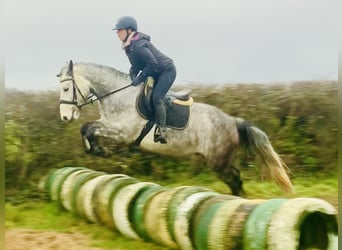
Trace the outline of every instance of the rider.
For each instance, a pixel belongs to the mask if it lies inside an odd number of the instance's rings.
[[[117,30],[117,34],[122,43],[122,47],[125,51],[128,58],[131,64],[130,71],[129,71],[133,86],[136,86],[145,81],[148,77],[152,77],[155,81],[153,89],[152,100],[155,113],[155,122],[159,127],[160,133],[155,137],[154,142],[167,143],[166,126],[166,106],[163,99],[168,91],[171,87],[176,77],[176,69],[172,60],[157,49],[150,41],[150,36],[137,31],[137,21],[132,16],[123,16],[117,20],[116,24],[113,30]]]

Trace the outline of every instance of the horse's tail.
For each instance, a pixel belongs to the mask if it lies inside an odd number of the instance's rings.
[[[286,164],[282,160],[279,155],[275,152],[267,136],[263,131],[247,122],[239,118],[236,119],[239,136],[240,145],[245,146],[248,154],[254,155],[258,155],[262,162],[264,167],[266,167],[271,177],[282,190],[287,193],[292,193],[293,186],[290,179],[288,175],[289,170]]]

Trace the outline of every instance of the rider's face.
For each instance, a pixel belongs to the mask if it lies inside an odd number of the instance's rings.
[[[127,30],[125,29],[120,29],[116,32],[118,36],[118,38],[121,39],[119,40],[123,42],[126,38],[127,34]]]

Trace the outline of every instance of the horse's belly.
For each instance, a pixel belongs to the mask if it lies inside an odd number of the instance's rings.
[[[178,156],[176,157],[190,155],[196,153],[196,149],[182,145],[177,144],[170,142],[163,144],[153,142],[153,139],[147,139],[149,140],[144,140],[140,146],[142,149],[153,153],[161,154],[171,156]]]

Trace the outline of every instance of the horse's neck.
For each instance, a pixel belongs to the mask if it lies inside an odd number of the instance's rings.
[[[138,93],[139,88],[134,87],[130,87],[126,88],[114,93],[111,93],[129,84],[128,80],[117,77],[112,77],[111,82],[107,82],[97,83],[96,86],[92,85],[96,93],[101,100],[100,101],[99,111],[102,119],[112,120],[122,115],[131,115],[132,112],[135,112],[135,103],[136,97]],[[110,94],[103,98],[100,97],[108,94]]]
[[[138,88],[130,87],[107,97],[100,101],[99,106],[100,117],[100,121],[105,124],[108,128],[112,128],[115,133],[120,134],[120,137],[130,139],[136,132],[142,128],[143,119],[140,117],[135,109],[135,104]]]
[[[108,67],[90,64],[77,64],[77,68],[76,66],[74,71],[81,75],[88,80],[91,86],[90,86],[95,92],[98,96],[102,96],[129,83],[128,75],[114,69]]]
[[[121,91],[114,93],[100,100],[101,106],[103,111],[106,112],[106,115],[115,115],[113,116],[120,115],[117,113],[125,113],[135,109],[135,102],[138,88],[130,87],[129,88],[121,90]]]
[[[79,69],[80,73],[90,82],[90,86],[94,91],[96,95],[100,100],[99,107],[99,111],[101,116],[101,120],[113,121],[118,119],[122,116],[132,116],[136,115],[135,106],[135,102],[139,89],[138,87],[130,87],[109,95],[105,97],[101,98],[101,97],[130,84],[128,75],[110,68],[102,66],[94,65],[80,64]]]

